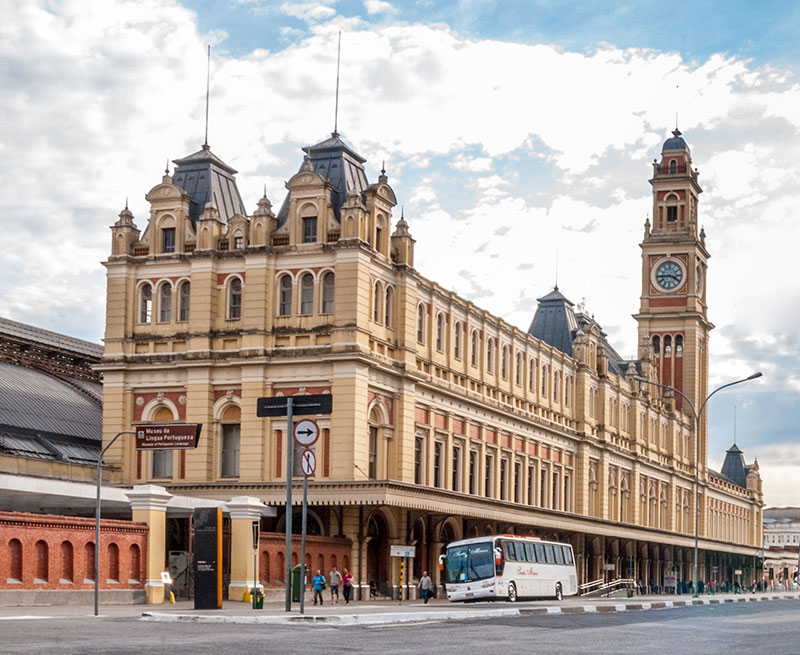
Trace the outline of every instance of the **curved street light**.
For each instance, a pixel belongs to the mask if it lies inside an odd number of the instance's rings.
[[[762,372],[757,372],[745,378],[724,384],[708,394],[701,404],[698,411],[690,400],[683,392],[673,386],[651,381],[641,376],[632,376],[641,383],[668,389],[680,395],[688,404],[695,419],[695,455],[694,496],[695,507],[694,534],[694,545],[693,598],[699,597],[698,587],[698,552],[699,530],[699,453],[700,431],[700,419],[703,411],[711,397],[723,389],[761,377]]]

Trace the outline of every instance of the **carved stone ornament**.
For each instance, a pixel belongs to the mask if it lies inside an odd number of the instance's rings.
[[[136,405],[140,407],[143,406],[144,402],[144,399],[140,396],[138,397],[137,397],[135,401]]]
[[[186,403],[186,396],[183,394],[181,394],[178,399],[179,404],[181,405],[185,405]]]

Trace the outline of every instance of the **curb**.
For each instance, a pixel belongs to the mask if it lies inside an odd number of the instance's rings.
[[[685,600],[634,602],[615,604],[548,606],[471,610],[440,610],[404,612],[385,612],[339,615],[213,615],[183,614],[160,612],[143,612],[140,620],[158,622],[182,622],[287,625],[331,626],[368,625],[372,626],[405,623],[542,615],[580,614],[654,610],[693,606],[720,605],[731,603],[749,603],[782,600],[800,600],[800,594],[747,597],[692,598]]]

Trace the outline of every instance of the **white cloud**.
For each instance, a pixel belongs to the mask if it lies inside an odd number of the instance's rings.
[[[381,0],[365,0],[364,5],[367,12],[370,15],[381,13],[393,13],[397,10],[388,2],[385,2]]]

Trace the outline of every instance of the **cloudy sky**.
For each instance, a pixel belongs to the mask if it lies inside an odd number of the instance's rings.
[[[209,142],[214,152],[236,169],[246,207],[252,212],[265,185],[274,206],[283,202],[285,181],[300,167],[302,146],[323,140],[334,127],[337,35],[343,31],[338,131],[367,161],[371,181],[384,163],[417,243],[418,270],[526,331],[539,298],[558,280],[560,290],[594,314],[621,355],[634,356],[640,284],[640,242],[645,218],[651,210],[650,165],[677,121],[690,147],[704,188],[699,215],[711,254],[708,287],[712,332],[712,387],[763,370],[764,378],[716,395],[710,406],[710,462],[718,468],[735,435],[749,462],[758,456],[769,505],[799,504],[800,448],[795,422],[800,412],[800,280],[795,267],[800,199],[800,83],[800,5],[782,1],[668,2],[457,1],[453,0],[280,2],[267,0],[0,1],[0,152],[4,160],[0,200],[0,315],[94,341],[103,338],[104,270],[112,225],[127,198],[139,227],[145,227],[148,208],[143,195],[159,181],[167,161],[195,152],[203,141],[207,44],[212,46]]]

